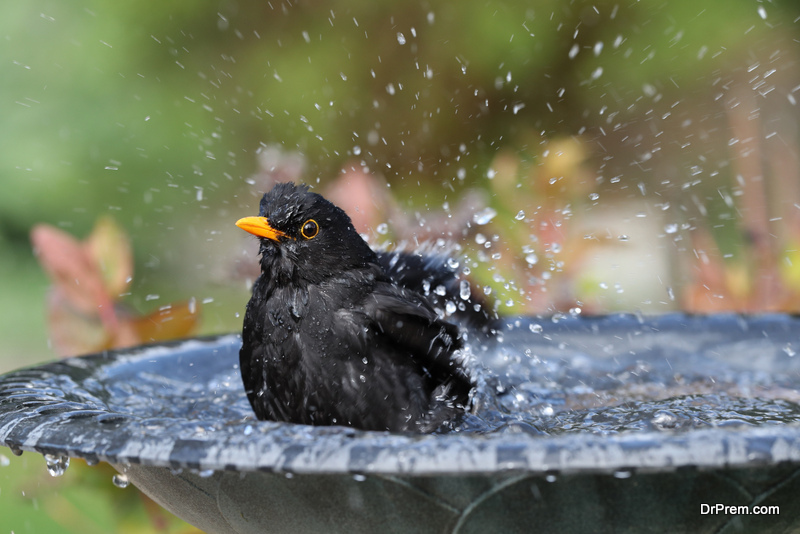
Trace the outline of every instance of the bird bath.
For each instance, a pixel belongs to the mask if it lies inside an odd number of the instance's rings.
[[[404,435],[255,421],[242,389],[237,364],[240,341],[237,335],[203,338],[64,360],[0,376],[0,443],[14,450],[108,462],[162,506],[207,532],[523,532],[535,527],[537,532],[618,531],[786,531],[800,527],[797,501],[800,491],[800,359],[793,356],[800,346],[800,319],[784,315],[744,316],[692,316],[673,314],[651,318],[626,315],[589,318],[514,318],[505,320],[495,340],[473,340],[469,348],[479,376],[479,415],[466,418],[456,432],[432,435]],[[704,513],[703,505],[779,506],[780,515]]]

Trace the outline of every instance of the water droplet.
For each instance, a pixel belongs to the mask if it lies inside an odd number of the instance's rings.
[[[430,281],[428,280],[423,280],[422,285],[424,295],[427,296],[430,294]]]
[[[629,478],[633,475],[633,471],[629,470],[621,469],[621,470],[614,471],[613,476],[618,479],[625,479]]]
[[[574,59],[577,55],[580,49],[579,45],[575,42],[569,51],[568,55],[569,59]]]
[[[497,215],[497,211],[490,207],[487,207],[482,210],[477,212],[473,216],[473,221],[478,225],[484,225],[488,223]]]
[[[386,235],[388,232],[388,226],[386,223],[382,223],[377,226],[376,230],[378,234],[382,235]]]
[[[652,422],[655,427],[662,430],[665,429],[672,429],[676,427],[678,422],[678,419],[675,414],[669,411],[665,410],[659,410],[653,415]]]
[[[618,240],[624,242],[628,241],[629,240],[629,236],[624,234],[622,234],[618,236]]]
[[[528,264],[529,265],[535,265],[538,261],[538,256],[534,253],[530,253],[525,256],[525,260]]]
[[[115,474],[112,478],[112,482],[116,487],[121,488],[127,488],[130,483],[126,475],[122,474]]]
[[[516,214],[515,219],[519,221],[524,219],[525,218],[525,214],[523,210],[521,210]]]
[[[787,343],[787,344],[783,349],[784,352],[790,357],[792,357],[796,355],[796,351],[792,348],[791,343]]]
[[[600,195],[597,193],[594,192],[589,194],[589,199],[593,201],[594,201],[598,200]]]
[[[207,469],[205,470],[201,470],[197,471],[197,475],[202,478],[207,478],[211,477],[214,473],[214,469]]]
[[[543,327],[539,324],[530,324],[529,326],[529,330],[534,333],[542,333],[543,329]]]
[[[762,4],[761,6],[759,6],[757,10],[759,15],[762,19],[762,20],[766,20],[767,16],[767,14],[766,10]]]
[[[466,280],[460,280],[460,296],[462,300],[469,300],[471,294],[471,290],[470,283]]]
[[[678,231],[679,227],[677,223],[669,223],[671,224],[667,224],[664,228],[664,231],[668,234],[674,234]]]
[[[487,239],[483,234],[479,233],[478,232],[475,236],[475,240],[476,244],[481,245],[485,243],[486,243]]]
[[[580,307],[569,308],[569,314],[573,317],[578,317],[581,313],[582,311]]]
[[[557,476],[553,474],[549,474],[545,476],[545,479],[546,481],[551,483],[556,482],[557,478]]]
[[[457,311],[457,308],[455,304],[451,301],[447,301],[445,307],[445,311],[447,315],[451,315]]]
[[[457,270],[460,264],[459,261],[454,258],[451,257],[447,259],[447,266],[452,270]]]
[[[4,455],[0,453],[0,467],[5,467],[9,465],[10,465],[10,459]]]
[[[361,154],[361,147],[357,145],[356,144],[353,148],[353,154],[357,156]]]
[[[444,285],[439,285],[434,289],[434,293],[440,296],[445,296],[446,294],[446,289]]]
[[[667,286],[667,292],[668,296],[671,301],[675,301],[675,297],[673,288],[671,286]]]
[[[406,38],[403,33],[399,32],[397,34],[397,42],[401,45],[405,45],[406,43]]]
[[[54,477],[58,477],[63,475],[69,466],[70,460],[69,456],[60,456],[45,454],[44,457],[49,474]]]
[[[362,474],[354,474],[353,476],[353,480],[358,482],[362,482],[366,480],[366,476]]]

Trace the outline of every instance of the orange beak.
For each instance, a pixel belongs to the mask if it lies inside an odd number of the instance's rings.
[[[236,225],[247,232],[257,236],[269,239],[277,242],[281,237],[289,237],[285,233],[272,227],[269,223],[266,217],[254,216],[241,218],[237,221]]]

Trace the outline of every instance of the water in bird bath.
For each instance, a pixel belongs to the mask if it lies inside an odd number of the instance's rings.
[[[727,318],[731,329],[726,340],[712,329],[704,333],[689,325],[695,320],[708,325],[725,324],[725,320],[697,318],[690,320],[672,316],[637,324],[635,319],[620,320],[615,329],[613,319],[587,318],[554,323],[551,319],[510,321],[499,342],[484,354],[488,369],[481,393],[487,401],[480,421],[492,431],[534,431],[552,435],[577,432],[604,434],[632,431],[662,430],[681,431],[697,428],[751,426],[800,422],[800,396],[796,392],[795,378],[783,371],[794,362],[785,348],[793,343],[790,332],[784,333],[786,345],[773,345],[775,339],[742,339],[734,334],[746,335],[748,327],[744,320],[737,326],[733,315]],[[746,360],[755,356],[763,363],[760,367]],[[697,336],[696,340],[686,340],[686,334]],[[623,324],[635,327],[627,330],[620,328]],[[782,362],[780,369],[774,368],[775,362]]]
[[[474,414],[461,419],[449,432],[461,435],[519,433],[542,437],[570,434],[612,434],[642,431],[686,432],[701,428],[765,426],[800,422],[800,409],[797,378],[800,363],[791,356],[792,336],[790,320],[781,316],[745,319],[737,316],[706,318],[671,315],[652,320],[622,315],[598,318],[519,318],[506,321],[496,336],[474,335],[466,347],[466,357],[476,382]],[[22,370],[4,383],[5,404],[16,400],[42,404],[70,419],[95,415],[101,424],[109,427],[122,421],[138,421],[146,428],[180,428],[200,435],[223,432],[245,436],[277,425],[256,421],[242,389],[236,354],[237,336],[219,340],[209,356],[209,342],[196,341],[183,344],[177,352],[168,348],[152,348],[126,353],[112,364],[102,359],[73,359],[51,366],[64,372],[33,376]],[[55,457],[47,465],[62,471],[66,466]],[[332,427],[326,433],[352,434],[352,430]]]

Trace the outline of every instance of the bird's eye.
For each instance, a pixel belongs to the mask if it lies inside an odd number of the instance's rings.
[[[310,219],[305,222],[301,228],[301,235],[306,239],[312,239],[317,235],[319,231],[319,227],[316,221],[312,219]]]

